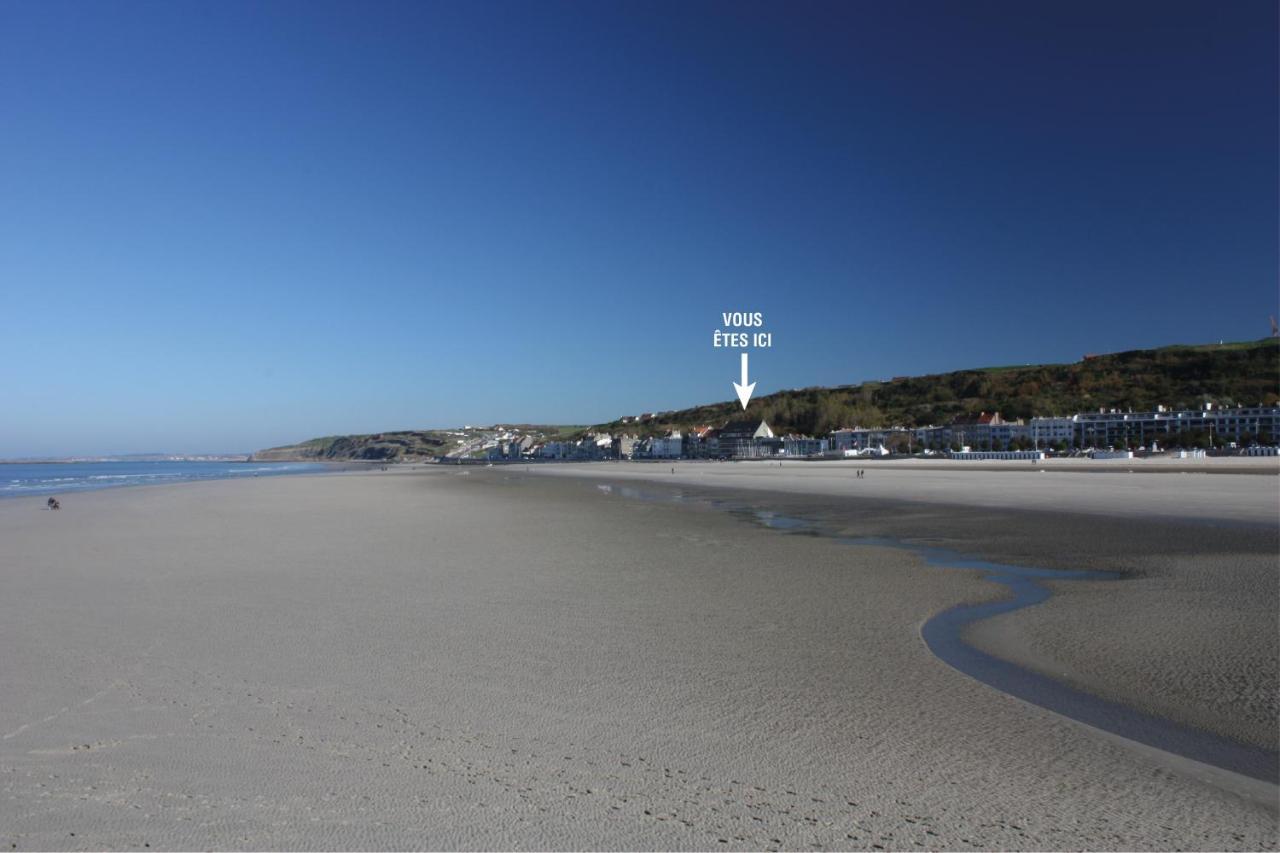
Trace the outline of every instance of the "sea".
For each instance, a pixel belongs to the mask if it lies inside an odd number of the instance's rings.
[[[313,463],[279,462],[172,461],[108,461],[104,462],[30,463],[0,464],[0,498],[59,494],[119,487],[176,483],[192,481],[314,473],[330,469],[327,465]]]

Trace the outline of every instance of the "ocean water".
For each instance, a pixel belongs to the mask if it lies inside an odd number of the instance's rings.
[[[160,461],[117,461],[113,462],[31,463],[0,464],[0,498],[60,494],[126,486],[173,483],[189,481],[310,473],[326,470],[327,466],[313,463],[273,462],[182,462]]]

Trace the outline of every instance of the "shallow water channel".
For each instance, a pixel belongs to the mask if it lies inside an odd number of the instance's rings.
[[[979,621],[1047,601],[1054,593],[1043,581],[1118,580],[1119,576],[1108,572],[1060,570],[1002,564],[970,558],[953,551],[881,537],[845,537],[826,530],[816,521],[799,516],[783,514],[742,501],[717,499],[681,491],[665,492],[628,486],[600,484],[598,491],[636,500],[702,504],[716,508],[748,522],[784,533],[825,536],[853,547],[888,547],[916,552],[930,567],[983,572],[983,579],[1004,586],[1009,596],[981,604],[960,604],[933,615],[921,628],[922,639],[933,654],[955,669],[999,691],[1122,738],[1212,766],[1273,783],[1280,781],[1280,754],[1179,723],[1078,690],[1062,682],[979,650],[964,640],[965,628]]]

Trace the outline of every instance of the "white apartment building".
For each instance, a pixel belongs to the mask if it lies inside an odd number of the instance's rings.
[[[1065,446],[1069,446],[1073,444],[1075,432],[1075,417],[1032,417],[1027,424],[1027,438],[1032,441],[1035,447],[1053,446],[1060,443]]]
[[[1038,450],[1061,445],[1072,447],[1110,447],[1124,443],[1131,447],[1169,444],[1171,438],[1196,434],[1210,436],[1217,441],[1274,444],[1280,439],[1280,406],[1220,408],[1207,404],[1202,409],[1173,411],[1160,407],[1147,412],[1102,411],[1065,416],[1035,417],[1026,421],[1003,421],[997,413],[985,413],[960,419],[949,425],[917,428],[908,432],[918,447],[944,447],[956,444],[979,450],[1004,450],[1015,440],[1025,440]],[[835,430],[829,435],[830,449],[838,452],[862,450],[892,443],[890,438],[903,432],[902,428],[874,429],[856,429]]]
[[[681,431],[673,431],[668,436],[652,439],[650,446],[650,456],[654,458],[680,458],[683,451],[683,437]]]
[[[1189,433],[1207,434],[1216,439],[1238,442],[1248,437],[1253,441],[1262,437],[1274,442],[1280,434],[1280,407],[1253,407],[1219,408],[1207,403],[1202,409],[1173,411],[1158,407],[1155,411],[1139,412],[1104,411],[1074,415],[1076,446],[1112,446],[1123,441],[1131,445],[1149,445],[1153,442],[1166,443],[1170,436]]]

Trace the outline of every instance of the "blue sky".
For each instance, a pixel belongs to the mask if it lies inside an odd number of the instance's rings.
[[[246,450],[324,434],[509,421],[592,423],[629,413],[733,398],[738,353],[710,347],[721,311],[763,311],[775,344],[751,360],[758,392],[994,364],[1075,360],[1084,352],[1264,336],[1277,306],[1277,15],[1274,3],[531,3],[41,3],[0,5],[0,457],[107,452]]]

